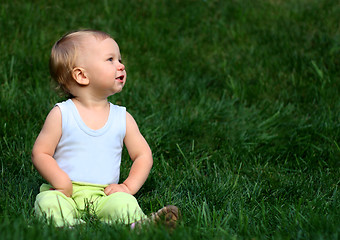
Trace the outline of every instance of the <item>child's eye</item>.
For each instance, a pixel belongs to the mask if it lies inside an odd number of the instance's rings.
[[[117,60],[120,62],[118,63],[122,63],[122,60],[121,59]]]
[[[112,63],[113,59],[111,56],[109,59],[108,57],[108,61],[111,61]]]

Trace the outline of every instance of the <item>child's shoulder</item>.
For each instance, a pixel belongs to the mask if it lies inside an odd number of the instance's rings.
[[[62,115],[60,110],[59,107],[55,106],[50,110],[50,111],[47,116],[45,120],[44,127],[43,125],[43,130],[46,130],[46,128],[48,132],[55,132],[57,129],[58,131],[58,126],[61,126],[62,119]]]
[[[46,121],[57,121],[61,119],[61,111],[58,105],[53,105],[55,106],[51,109],[46,118]]]
[[[73,99],[68,99],[66,100],[65,100],[58,102],[54,105],[55,107],[58,106],[69,106],[73,104],[74,104],[72,100]]]
[[[112,102],[108,102],[110,103],[110,108],[114,109],[115,110],[122,111],[126,112],[126,108],[127,107],[116,104],[113,104]]]

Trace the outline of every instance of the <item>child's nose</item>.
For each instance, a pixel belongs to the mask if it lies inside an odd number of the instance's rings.
[[[123,64],[119,62],[117,68],[119,69],[117,70],[124,71],[125,69],[125,68],[124,64]]]

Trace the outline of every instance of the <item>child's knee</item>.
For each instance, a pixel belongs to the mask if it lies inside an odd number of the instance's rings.
[[[139,220],[145,217],[145,216],[140,207],[135,197],[129,194],[122,192],[118,192],[108,196],[101,204],[98,210],[99,216],[104,219],[117,220],[121,222],[128,223],[134,222]]]
[[[113,194],[112,194],[109,196],[108,197],[107,204],[109,204],[113,206],[118,209],[125,208],[128,206],[135,208],[140,206],[139,205],[136,198],[134,196],[127,193],[122,192],[118,192]]]
[[[77,220],[77,213],[76,206],[72,199],[67,197],[63,193],[56,191],[45,191],[38,194],[36,198],[34,209],[37,216],[47,218],[45,219],[49,221],[53,220],[54,225],[60,227],[67,225],[74,225],[79,223],[79,220]]]
[[[35,208],[35,212],[39,215],[44,213],[59,212],[66,208],[66,209],[70,210],[74,208],[70,202],[70,201],[65,198],[68,198],[61,193],[62,192],[54,191],[46,191],[42,192],[37,195],[34,208]]]

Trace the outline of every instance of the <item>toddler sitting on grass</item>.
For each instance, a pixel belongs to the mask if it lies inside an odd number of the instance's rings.
[[[148,217],[144,214],[134,196],[146,181],[153,163],[152,154],[148,144],[140,132],[134,118],[126,111],[125,107],[114,105],[108,101],[108,97],[122,90],[126,82],[126,74],[125,67],[122,63],[119,47],[112,37],[104,32],[92,30],[81,30],[67,34],[55,43],[52,49],[50,59],[50,70],[52,78],[57,81],[60,87],[70,98],[66,101],[57,103],[47,116],[43,127],[33,147],[32,154],[33,164],[42,176],[48,183],[41,186],[35,202],[35,211],[38,216],[44,216],[52,220],[57,227],[71,226],[82,223],[81,214],[89,204],[95,215],[106,223],[118,223],[131,224],[132,228],[140,223],[160,220],[170,227],[174,227],[178,218],[178,208],[170,205],[165,207]],[[123,145],[124,143],[133,162],[127,179],[119,184],[120,167]]]

